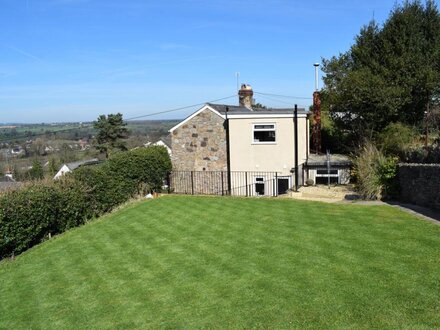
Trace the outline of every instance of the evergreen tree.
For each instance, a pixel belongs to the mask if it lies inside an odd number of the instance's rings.
[[[30,179],[32,180],[36,180],[43,179],[44,175],[43,167],[42,166],[38,159],[35,159],[32,164],[32,168],[29,170],[28,174]]]
[[[95,147],[108,158],[111,151],[115,149],[123,150],[127,149],[124,141],[122,140],[128,138],[128,131],[126,127],[127,124],[123,121],[122,114],[118,113],[117,114],[101,115],[98,118],[94,123],[94,128],[98,130],[95,140]]]
[[[433,0],[423,4],[419,1],[411,1],[396,6],[381,28],[373,21],[362,28],[353,45],[347,52],[323,61],[323,66],[325,87],[322,92],[323,100],[323,109],[329,112],[339,130],[358,139],[374,136],[392,122],[401,122],[408,125],[421,124],[425,111],[436,104],[440,98],[440,14]]]

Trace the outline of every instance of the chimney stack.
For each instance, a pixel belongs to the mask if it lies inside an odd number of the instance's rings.
[[[251,86],[246,84],[242,84],[240,89],[238,93],[239,97],[239,105],[243,107],[245,107],[251,110],[252,110],[253,100],[253,91]]]

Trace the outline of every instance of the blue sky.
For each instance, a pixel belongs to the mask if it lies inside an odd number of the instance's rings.
[[[166,1],[114,0],[0,0],[0,122],[30,122],[91,121],[101,114],[120,112],[128,118],[234,95],[236,91],[236,72],[240,72],[240,82],[251,84],[256,92],[306,97],[311,97],[314,87],[314,72],[313,63],[345,51],[349,48],[360,28],[374,17],[379,22],[383,22],[395,4],[394,0],[283,1],[279,0],[254,1],[218,0],[170,0]],[[275,107],[284,107],[297,102],[299,106],[308,106],[312,100],[302,99],[269,98],[255,95],[258,102]],[[182,118],[195,109],[189,109],[145,119]],[[223,103],[236,104],[238,99],[234,97]]]

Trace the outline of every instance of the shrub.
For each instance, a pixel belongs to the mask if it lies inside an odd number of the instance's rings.
[[[385,154],[390,155],[398,156],[402,157],[411,145],[413,144],[417,137],[417,135],[414,129],[404,124],[398,122],[389,124],[378,136],[378,144],[381,148]]]
[[[46,182],[34,183],[26,186],[21,189],[8,192],[0,197],[0,257],[3,257],[17,254],[40,242],[50,235],[61,233],[70,228],[83,224],[91,215],[84,192],[78,183],[70,179],[63,179],[62,181],[56,182]]]
[[[386,197],[390,197],[396,190],[395,179],[397,172],[397,159],[392,157],[387,157],[381,152],[371,143],[366,143],[359,153],[354,159],[353,163],[354,167],[354,173],[357,182],[356,185],[357,190],[364,199],[380,199]]]
[[[50,186],[34,184],[19,190],[12,191],[1,196],[0,201],[0,255],[2,257],[19,253],[40,242],[47,234],[57,232],[58,210],[58,194],[57,190]]]
[[[81,167],[73,172],[72,171],[72,176],[82,187],[83,193],[87,201],[87,204],[93,216],[98,216],[111,210],[118,205],[128,200],[136,194],[136,185],[134,181],[125,177],[120,173],[112,171],[107,164],[98,165],[98,166],[89,166]]]
[[[147,148],[140,148],[129,151],[130,152],[119,153],[112,156],[108,162],[108,166],[112,172],[117,173],[128,179],[135,181],[138,187],[138,192],[142,193],[160,190],[164,180],[172,168],[170,158],[166,149],[161,146],[152,146]]]
[[[60,233],[77,226],[84,224],[86,220],[92,218],[93,214],[91,206],[91,202],[86,193],[86,187],[81,182],[74,180],[72,176],[68,176],[54,182],[54,186],[57,190],[59,199],[58,200],[58,209],[57,232]]]
[[[422,146],[414,147],[407,150],[405,156],[403,160],[410,163],[440,163],[440,143],[435,143],[426,147]]]

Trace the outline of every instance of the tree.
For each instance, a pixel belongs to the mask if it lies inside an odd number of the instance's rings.
[[[21,180],[25,179],[23,174],[20,170],[17,164],[14,163],[12,167],[12,171],[13,177],[16,181],[23,181]]]
[[[54,157],[50,158],[48,165],[48,172],[51,177],[53,177],[58,171],[58,166],[56,161]]]
[[[440,101],[440,14],[433,0],[427,0],[424,5],[419,1],[404,2],[393,9],[388,19],[381,27],[374,21],[363,27],[350,50],[338,56],[323,60],[323,66],[325,86],[322,91],[322,106],[324,111],[328,111],[338,129],[342,132],[349,133],[352,137],[351,142],[373,137],[394,121],[408,125],[422,125],[425,111]]]
[[[128,131],[126,127],[125,127],[127,123],[123,122],[122,114],[118,113],[117,114],[101,115],[98,118],[98,120],[94,122],[94,128],[98,130],[98,132],[95,139],[96,141],[95,147],[102,153],[105,153],[107,159],[112,150],[117,149],[122,150],[126,150],[125,142],[121,140],[128,138]]]
[[[60,160],[62,163],[66,163],[74,161],[76,158],[75,154],[71,147],[67,143],[63,142],[60,148]]]
[[[36,180],[43,179],[44,175],[43,167],[42,166],[38,159],[35,159],[32,164],[32,166],[28,173],[30,179],[32,180]]]
[[[377,141],[378,145],[384,153],[388,155],[398,156],[403,159],[406,151],[407,151],[417,138],[416,132],[414,130],[411,126],[407,126],[400,123],[391,123],[380,133],[378,134]]]
[[[36,138],[32,143],[31,148],[36,156],[43,155],[45,155],[45,141],[41,138]]]

